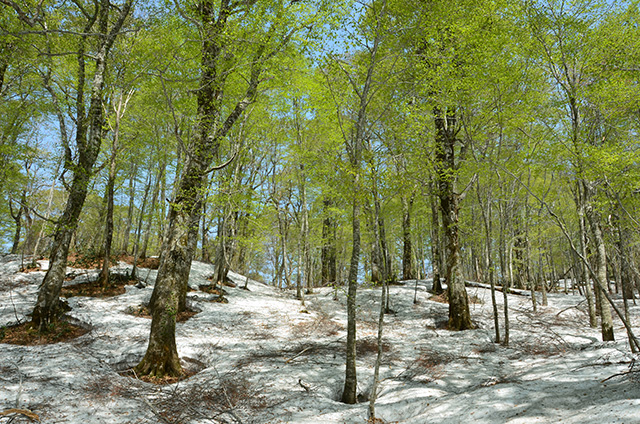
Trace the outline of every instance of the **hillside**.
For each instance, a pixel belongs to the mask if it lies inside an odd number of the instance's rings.
[[[228,303],[214,303],[215,295],[198,290],[214,272],[212,265],[193,263],[188,300],[196,315],[177,325],[177,348],[185,366],[197,374],[168,386],[151,384],[120,374],[138,362],[146,350],[150,320],[129,314],[150,298],[156,271],[142,269],[148,287],[127,286],[124,294],[107,298],[69,297],[70,318],[90,331],[71,342],[34,346],[0,344],[0,412],[15,407],[37,413],[42,423],[257,423],[366,423],[367,402],[349,406],[338,402],[343,383],[346,330],[345,292],[340,288],[334,301],[332,288],[319,288],[306,297],[305,308],[288,293],[249,279],[244,291],[245,277],[231,274],[238,287],[226,287]],[[479,287],[468,287],[469,295],[478,301],[471,305],[471,315],[479,329],[461,332],[446,331],[447,305],[430,300],[429,281],[418,281],[417,304],[413,303],[415,286],[413,281],[391,287],[391,310],[385,319],[384,354],[376,413],[387,423],[640,423],[640,382],[628,373],[632,359],[621,323],[614,320],[617,342],[599,342],[599,329],[590,329],[581,295],[549,294],[549,305],[533,314],[529,297],[509,295],[511,319],[511,346],[506,348],[491,342],[493,332],[489,291]],[[18,273],[20,257],[8,255],[0,258],[0,324],[7,325],[28,320],[44,271]],[[358,385],[364,399],[369,391],[375,361],[379,290],[361,288],[358,295]],[[64,285],[86,282],[97,275],[95,271],[73,269],[75,278]],[[29,422],[25,415],[0,415],[0,423]],[[634,329],[640,324],[640,306],[631,306]],[[128,265],[120,263],[117,269],[124,273]],[[40,261],[43,270],[48,262]]]

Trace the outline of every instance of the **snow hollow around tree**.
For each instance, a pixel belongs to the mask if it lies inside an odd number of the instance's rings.
[[[331,288],[321,288],[306,296],[306,308],[294,299],[295,292],[281,291],[250,279],[244,291],[245,278],[231,272],[230,277],[239,287],[225,287],[228,304],[214,302],[217,296],[197,290],[214,272],[213,266],[194,261],[189,284],[188,303],[198,314],[177,326],[177,345],[184,367],[199,372],[188,379],[162,387],[119,374],[138,363],[146,350],[151,320],[126,313],[149,300],[157,271],[142,269],[139,275],[148,283],[145,289],[127,285],[125,294],[109,298],[69,297],[72,322],[90,328],[90,332],[68,343],[34,346],[0,344],[0,413],[13,408],[34,412],[43,423],[366,423],[368,402],[348,406],[339,402],[344,379],[346,328],[345,290],[339,288],[336,302]],[[430,281],[418,282],[418,304],[414,304],[414,281],[390,287],[392,313],[385,318],[384,352],[376,413],[386,423],[640,423],[640,382],[627,375],[611,377],[628,371],[631,360],[623,325],[614,319],[617,342],[601,343],[598,329],[589,329],[585,303],[580,295],[549,294],[549,305],[532,314],[529,297],[509,295],[511,322],[511,345],[508,349],[491,342],[494,333],[489,290],[479,287],[468,287],[469,295],[481,301],[470,305],[476,330],[453,332],[443,329],[447,319],[447,305],[429,300]],[[0,326],[28,320],[44,271],[20,273],[20,257],[8,255],[0,258]],[[358,293],[358,389],[364,401],[369,390],[375,361],[379,289],[361,288]],[[95,279],[98,271],[67,269],[77,276],[65,286]],[[0,422],[29,422],[23,414],[0,415]],[[631,304],[632,324],[638,330],[640,307]],[[126,272],[131,267],[121,262],[112,272]],[[39,261],[45,270],[47,261]]]

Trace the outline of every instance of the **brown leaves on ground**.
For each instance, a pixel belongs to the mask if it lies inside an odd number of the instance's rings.
[[[28,322],[14,326],[6,327],[0,327],[0,343],[4,343],[29,346],[51,344],[65,342],[79,337],[87,333],[88,329],[75,325],[65,321],[59,321],[49,325],[46,331],[41,334],[32,322]]]

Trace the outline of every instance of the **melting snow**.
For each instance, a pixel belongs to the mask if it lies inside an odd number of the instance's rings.
[[[25,408],[38,414],[43,423],[365,423],[367,416],[367,402],[347,406],[338,401],[343,384],[346,331],[345,292],[323,287],[306,296],[305,307],[287,291],[281,291],[252,280],[247,280],[238,274],[229,274],[238,287],[225,287],[229,304],[211,302],[217,296],[194,290],[187,295],[190,303],[199,313],[177,327],[177,345],[184,365],[205,368],[187,380],[161,388],[117,373],[138,363],[146,349],[150,320],[126,314],[126,309],[148,302],[157,271],[141,270],[148,287],[127,286],[125,295],[102,299],[70,297],[71,319],[90,327],[92,331],[71,342],[45,346],[20,346],[0,344],[0,412],[12,408]],[[581,296],[549,293],[549,304],[533,314],[529,297],[509,295],[511,319],[511,348],[491,343],[494,332],[489,291],[483,287],[468,287],[469,294],[483,301],[470,307],[477,330],[453,333],[440,328],[447,315],[447,306],[428,300],[429,281],[418,282],[418,304],[414,304],[414,282],[391,287],[391,307],[396,313],[385,316],[385,347],[376,413],[384,422],[417,423],[640,423],[640,383],[624,376],[608,377],[628,371],[631,358],[621,322],[614,320],[617,342],[600,343],[598,329],[590,329]],[[0,258],[0,326],[27,320],[45,272],[19,273],[20,257],[8,255]],[[379,289],[361,288],[358,295],[358,335],[362,348],[358,360],[358,383],[361,394],[369,393],[373,371]],[[211,265],[194,262],[189,284],[195,290],[215,271]],[[74,284],[95,278],[97,271],[75,270],[76,279],[64,284]],[[632,323],[638,329],[640,307],[631,305]],[[121,262],[115,270],[125,273],[131,267]]]

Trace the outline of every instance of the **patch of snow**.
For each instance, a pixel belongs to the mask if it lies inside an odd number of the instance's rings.
[[[190,423],[365,423],[368,402],[348,406],[339,402],[344,379],[346,330],[346,291],[339,287],[335,301],[332,288],[317,288],[305,297],[305,307],[292,294],[230,272],[229,278],[238,287],[225,287],[229,304],[211,302],[217,296],[197,291],[214,272],[214,266],[194,261],[189,280],[188,302],[200,313],[176,326],[178,351],[185,366],[205,367],[196,376],[161,388],[117,373],[137,364],[147,348],[150,320],[126,314],[127,308],[143,304],[149,300],[158,271],[140,269],[146,288],[127,287],[124,294],[110,298],[70,297],[71,318],[92,328],[90,332],[72,342],[45,346],[0,345],[0,409],[25,408],[39,414],[43,423],[156,423],[166,421]],[[640,385],[624,376],[610,377],[627,371],[631,360],[623,325],[615,318],[616,342],[601,343],[598,329],[590,329],[582,297],[574,294],[549,293],[549,305],[533,314],[530,297],[510,295],[511,343],[508,348],[495,344],[489,289],[478,285],[467,290],[483,302],[471,305],[472,317],[479,329],[462,332],[449,332],[440,325],[447,320],[447,305],[428,300],[430,281],[419,280],[416,305],[413,301],[416,281],[390,287],[392,314],[385,316],[384,341],[389,350],[383,355],[376,412],[386,422],[415,423],[640,423]],[[0,325],[27,320],[45,272],[20,273],[20,256],[0,256]],[[360,288],[358,295],[358,339],[369,341],[376,339],[380,289]],[[364,349],[358,356],[358,389],[365,396],[370,390],[376,349]],[[77,275],[69,284],[86,282],[98,275],[96,271],[68,269]],[[638,328],[640,307],[631,305],[633,328]],[[130,266],[120,262],[113,271],[130,272]],[[496,298],[502,309],[502,292]]]

